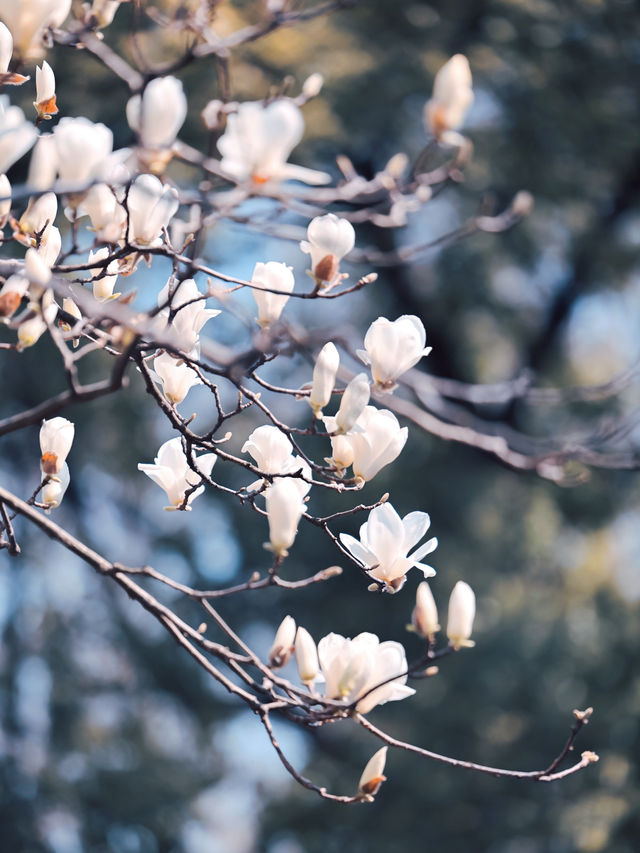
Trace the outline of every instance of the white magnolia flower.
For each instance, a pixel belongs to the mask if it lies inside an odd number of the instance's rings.
[[[98,239],[111,243],[116,243],[124,236],[126,225],[126,212],[124,208],[119,202],[113,191],[107,184],[101,183],[92,186],[84,196],[78,208],[78,216],[89,215],[91,222],[91,230],[95,231]]]
[[[337,470],[338,475],[342,476],[345,470],[352,465],[354,459],[352,446],[348,436],[339,434],[331,437],[332,452],[332,456],[326,459],[327,463],[334,466]],[[332,431],[332,426],[335,426],[335,419],[331,419],[325,416],[324,423],[328,431]]]
[[[54,478],[50,478],[46,485],[42,489],[40,500],[46,507],[47,512],[59,506],[69,485],[70,479],[70,474],[67,464],[63,463],[59,471]]]
[[[45,27],[59,27],[64,21],[70,10],[72,0],[0,0],[0,17],[11,31],[16,52],[22,59],[40,54],[42,37]]]
[[[472,76],[467,58],[461,54],[456,54],[447,61],[439,70],[435,77],[432,98],[426,103],[424,116],[427,129],[438,139],[445,137],[449,131],[456,131],[462,126],[467,112],[474,100],[472,88]]]
[[[381,316],[369,327],[364,340],[364,350],[359,350],[358,355],[365,364],[370,365],[373,379],[380,390],[391,391],[395,386],[397,379],[431,351],[431,347],[425,348],[426,336],[424,326],[418,317],[413,315],[404,315],[392,322]]]
[[[40,134],[31,153],[27,183],[30,188],[40,191],[50,189],[55,182],[57,171],[57,149],[54,136],[50,134]]]
[[[358,784],[358,791],[367,799],[372,799],[378,791],[381,785],[386,779],[384,772],[388,747],[384,746],[375,753],[369,760],[364,769]]]
[[[43,475],[58,475],[69,453],[74,439],[75,427],[73,423],[64,417],[55,417],[51,419],[42,421],[39,437],[41,453],[41,468]]]
[[[342,434],[349,433],[363,413],[369,401],[370,395],[370,387],[368,377],[362,373],[355,376],[348,384],[342,396],[339,410],[335,416],[325,416],[323,420],[328,432]]]
[[[165,307],[158,316],[163,318],[168,323],[172,312],[173,314],[170,324],[177,336],[180,347],[185,353],[190,353],[197,347],[199,339],[199,333],[207,322],[220,314],[220,310],[206,308],[206,297],[200,292],[194,279],[183,279],[175,288],[171,301],[171,309]],[[158,296],[158,306],[165,305],[169,299],[170,287],[170,281],[161,290]]]
[[[269,666],[272,668],[279,668],[285,666],[294,650],[296,634],[296,624],[294,619],[290,615],[286,615],[277,630],[272,646],[269,653]]]
[[[448,617],[446,632],[451,645],[456,649],[463,647],[473,647],[474,643],[470,640],[476,608],[475,594],[469,585],[462,581],[458,581],[454,587],[449,600]]]
[[[407,427],[401,428],[395,415],[387,410],[379,410],[372,406],[366,406],[356,425],[357,431],[353,431],[346,437],[350,443],[353,454],[353,473],[356,478],[366,481],[371,480],[382,468],[396,459],[406,442],[408,435]]]
[[[400,643],[393,641],[380,642],[378,637],[371,633],[362,633],[352,639],[331,632],[318,643],[318,653],[321,670],[325,680],[325,697],[344,701],[348,704],[356,702],[356,711],[366,713],[379,704],[402,699],[414,694],[414,690],[406,686],[407,674],[407,663],[404,649]]]
[[[201,477],[190,467],[182,448],[182,440],[177,437],[164,443],[159,449],[153,464],[145,463],[139,463],[138,468],[165,491],[170,503],[166,510],[180,510],[185,500],[185,493],[201,481]],[[217,457],[211,452],[197,457],[193,455],[195,466],[204,476],[210,476]],[[190,510],[192,501],[204,491],[204,484],[189,493],[187,504],[183,509]]]
[[[304,478],[289,478],[297,487],[302,499],[307,494],[311,487],[311,470],[307,462],[298,456],[293,456],[293,445],[287,436],[277,427],[270,425],[263,425],[254,430],[242,447],[242,452],[248,452],[261,472],[269,475],[282,476],[296,472],[301,471]],[[250,491],[258,488],[263,485],[263,481],[259,480],[247,487]],[[268,488],[263,490],[263,495],[267,492]]]
[[[128,102],[126,108],[127,120],[131,129],[138,133],[143,146],[150,149],[160,149],[170,147],[174,142],[187,114],[187,101],[181,82],[172,76],[153,78],[145,88],[142,95],[134,95]]]
[[[168,353],[164,352],[153,360],[153,369],[161,385],[165,398],[173,405],[178,405],[183,401],[191,388],[202,383],[195,371],[186,363],[177,359]]]
[[[17,330],[18,342],[18,351],[33,346],[37,342],[47,329],[47,324],[51,325],[55,320],[58,311],[58,307],[54,299],[52,291],[48,290],[42,295],[42,306],[35,304],[34,309],[37,313],[21,323]],[[35,253],[35,249],[30,251]]]
[[[269,526],[270,543],[268,547],[279,557],[287,556],[289,547],[293,544],[297,533],[299,521],[305,509],[299,487],[295,479],[288,478],[276,478],[266,493],[265,500]]]
[[[428,583],[425,580],[418,585],[416,593],[416,603],[412,615],[412,625],[415,632],[425,639],[432,639],[436,632],[440,630],[438,619],[437,607],[432,593]]]
[[[27,121],[22,110],[16,106],[11,106],[7,95],[1,95],[0,100],[0,174],[3,174],[33,146],[38,136],[38,132],[32,123]]]
[[[56,105],[55,76],[51,67],[45,60],[40,67],[36,67],[36,99],[34,103],[38,116],[38,120],[47,120],[59,112]]]
[[[299,246],[303,252],[311,255],[311,269],[316,279],[320,282],[331,283],[339,273],[339,264],[343,257],[353,249],[355,242],[355,232],[350,222],[331,213],[313,219],[310,223],[307,230],[308,241],[302,241]]]
[[[13,39],[9,30],[5,24],[0,21],[0,75],[7,75],[13,52]]]
[[[296,633],[295,642],[295,653],[299,676],[302,683],[310,686],[318,676],[319,670],[318,652],[314,640],[305,628],[299,626]]]
[[[105,268],[103,264],[98,263],[91,267],[90,271],[92,275],[93,285],[93,295],[96,300],[100,302],[104,302],[110,299],[119,297],[119,293],[114,294],[114,289],[118,276],[118,265],[117,261],[111,261]],[[103,247],[94,252],[90,251],[88,257],[88,264],[104,261],[110,255],[110,251],[107,247]]]
[[[429,514],[419,511],[411,512],[402,519],[390,503],[386,502],[374,508],[370,513],[367,521],[359,528],[360,542],[351,535],[342,533],[339,537],[342,543],[355,558],[366,567],[372,577],[384,582],[389,590],[394,592],[401,588],[405,581],[407,572],[414,566],[420,569],[426,578],[436,574],[433,568],[421,562],[422,558],[437,548],[437,538],[431,538],[411,554],[408,553],[424,536],[430,525]]]
[[[36,246],[36,237],[42,235],[47,226],[53,225],[57,214],[58,204],[57,196],[52,192],[47,192],[42,195],[30,198],[28,205],[17,224],[13,237],[28,246]]]
[[[113,133],[103,124],[95,124],[85,117],[64,117],[52,131],[56,145],[57,167],[59,178],[63,183],[82,188],[100,176],[113,149]]]
[[[27,278],[18,274],[14,274],[7,279],[0,289],[0,318],[8,318],[12,316],[19,307],[29,288],[29,282]]]
[[[295,285],[295,281],[292,268],[283,263],[271,261],[266,263],[259,262],[255,266],[251,280],[252,292],[258,308],[258,322],[263,328],[278,320]],[[279,293],[266,292],[263,288],[279,291]]]
[[[29,280],[31,286],[30,291],[32,296],[38,295],[49,282],[51,278],[51,267],[48,265],[47,260],[39,251],[34,248],[27,249],[25,257],[24,274]]]
[[[316,360],[313,372],[313,380],[310,394],[308,401],[312,408],[315,417],[322,417],[322,408],[329,403],[334,387],[340,360],[338,350],[332,342],[328,342],[321,350]]]
[[[62,239],[60,231],[56,226],[51,225],[45,229],[41,237],[40,244],[37,250],[30,249],[27,251],[36,251],[43,262],[50,270],[56,262],[60,253],[62,246]]]
[[[0,228],[3,228],[8,220],[12,205],[11,192],[11,185],[6,175],[2,174],[0,177]]]
[[[247,102],[238,105],[237,112],[229,115],[225,132],[218,141],[218,150],[222,156],[221,167],[224,172],[237,181],[252,180],[255,185],[260,185],[272,180],[276,181],[292,179],[315,185],[330,182],[330,176],[324,173],[287,163],[291,151],[301,140],[304,130],[304,120],[300,110],[290,99],[277,99],[266,106],[261,102]]]
[[[129,236],[134,245],[155,247],[162,244],[161,231],[168,226],[169,222],[178,209],[179,205],[178,192],[172,187],[163,185],[157,177],[148,174],[144,174],[137,177],[131,185],[128,195],[129,223]]]

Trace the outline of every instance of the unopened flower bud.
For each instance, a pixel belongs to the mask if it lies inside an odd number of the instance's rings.
[[[288,614],[283,620],[277,630],[273,644],[269,653],[269,665],[273,668],[279,668],[284,666],[288,661],[295,648],[296,627],[295,620]]]
[[[309,402],[316,417],[321,416],[323,407],[329,403],[335,384],[336,375],[340,362],[338,350],[332,342],[328,342],[322,349],[317,358],[313,373],[313,382]]]
[[[381,785],[387,779],[383,774],[386,761],[387,747],[385,746],[378,750],[369,760],[365,767],[360,779],[358,787],[359,793],[367,799],[372,799],[378,791]]]
[[[37,112],[37,121],[50,120],[52,116],[59,112],[56,104],[55,83],[55,78],[54,73],[50,65],[44,60],[42,66],[36,68],[36,100],[33,102]]]
[[[462,647],[471,647],[475,644],[469,639],[471,635],[475,613],[476,602],[474,593],[470,586],[462,581],[458,581],[450,595],[447,626],[446,632],[452,646],[456,650]]]
[[[295,639],[295,652],[297,665],[300,678],[303,683],[307,685],[311,685],[317,676],[319,671],[318,655],[316,645],[313,639],[307,630],[302,627],[298,627]]]
[[[74,437],[75,427],[73,423],[64,417],[56,417],[48,420],[43,420],[39,436],[41,452],[41,468],[43,475],[57,475],[61,470],[70,451]]]
[[[431,639],[440,628],[438,621],[437,607],[432,593],[428,583],[424,581],[418,585],[416,596],[416,603],[412,615],[412,626],[416,633],[422,637]]]
[[[322,74],[315,72],[308,77],[304,82],[302,88],[302,93],[307,99],[311,99],[319,95],[324,83],[324,78]]]
[[[366,374],[362,373],[354,377],[349,383],[344,391],[339,409],[335,419],[337,430],[341,433],[347,433],[351,430],[369,402],[370,394],[370,386],[368,378]]]

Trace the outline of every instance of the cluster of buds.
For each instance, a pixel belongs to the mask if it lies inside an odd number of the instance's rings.
[[[471,587],[463,581],[458,581],[452,590],[449,600],[446,633],[450,646],[456,650],[466,647],[473,647],[474,643],[470,639],[472,632],[476,606],[475,595]],[[433,644],[436,633],[441,629],[438,620],[437,606],[429,586],[425,581],[418,586],[416,597],[416,602],[412,615],[412,622],[410,628]]]

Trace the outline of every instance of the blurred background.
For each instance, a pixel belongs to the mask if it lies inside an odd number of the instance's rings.
[[[600,763],[554,786],[497,780],[390,751],[385,783],[374,805],[336,806],[291,783],[253,716],[214,685],[141,608],[59,546],[20,524],[21,559],[0,558],[0,849],[33,853],[329,853],[432,849],[455,853],[634,853],[640,845],[639,731],[640,693],[640,482],[635,471],[595,470],[572,489],[509,470],[476,450],[441,442],[412,428],[401,458],[367,485],[361,498],[373,502],[387,489],[399,513],[428,510],[438,542],[432,588],[443,617],[452,584],[464,578],[478,593],[476,648],[444,660],[439,676],[418,684],[415,698],[376,709],[370,718],[393,735],[445,754],[514,769],[545,767],[565,740],[573,708],[595,707],[594,717],[575,747],[599,752]],[[237,99],[258,99],[291,74],[295,93],[310,72],[326,77],[322,95],[304,108],[308,133],[292,159],[337,174],[334,156],[343,152],[368,176],[400,150],[414,158],[426,143],[421,114],[437,69],[456,51],[468,55],[477,97],[464,129],[476,148],[463,184],[440,195],[400,231],[360,228],[357,243],[387,250],[440,235],[485,204],[501,209],[522,188],[534,194],[531,217],[506,235],[479,235],[401,267],[380,270],[379,283],[341,305],[340,323],[362,333],[377,315],[419,314],[434,348],[423,368],[436,375],[471,382],[500,382],[530,368],[540,387],[601,383],[635,362],[640,354],[640,136],[640,16],[633,0],[494,0],[425,2],[370,0],[356,7],[267,37],[233,54],[230,88]],[[163,495],[135,468],[172,435],[133,374],[123,394],[62,412],[77,424],[70,491],[52,517],[113,559],[150,564],[180,581],[209,587],[239,581],[265,566],[266,525],[248,509],[206,493],[189,513],[162,513]],[[289,612],[318,639],[332,630],[351,637],[365,629],[404,642],[409,659],[420,652],[418,640],[406,632],[418,580],[413,574],[398,596],[373,596],[353,566],[338,579],[295,593],[248,593],[223,601],[220,612],[265,654],[278,623]],[[379,744],[349,723],[311,733],[280,723],[277,734],[295,766],[336,793],[354,793],[362,767]],[[491,407],[482,414],[538,436],[561,437],[624,417],[630,425],[625,446],[636,449],[640,389],[634,380],[615,398],[593,403]],[[133,141],[123,113],[128,93],[91,58],[55,49],[48,56],[58,78],[60,115],[84,115],[112,126],[119,147]],[[286,260],[302,280],[307,261],[297,246],[223,223],[210,232],[206,256],[219,268],[246,278],[257,260]],[[31,406],[63,387],[63,375],[46,340],[21,355],[3,354],[2,415]],[[0,476],[20,496],[38,485],[38,430],[34,428],[1,439]],[[206,144],[199,110],[219,93],[214,64],[206,61],[180,73],[192,107],[183,138],[195,145]],[[286,578],[301,577],[340,560],[320,531],[304,526],[284,570]],[[139,47],[151,62],[179,55],[185,38],[142,19]],[[262,16],[260,3],[238,2],[218,7],[220,33]],[[152,305],[168,271],[160,263],[132,280],[140,307]],[[133,9],[123,4],[105,40],[130,56]],[[335,328],[335,314],[288,303],[288,318],[318,328]],[[206,327],[213,338],[238,346],[246,332],[227,312]],[[153,591],[197,625],[201,617],[189,604],[158,588]],[[207,422],[209,402],[196,388],[183,408]],[[248,417],[233,424],[235,450],[260,421]],[[317,515],[345,505],[313,492],[311,508]],[[290,364],[289,385],[310,379],[308,364]],[[219,463],[212,476],[240,486],[243,479]],[[295,401],[283,415],[303,421],[309,409]],[[175,162],[170,174],[184,186],[194,175]],[[107,364],[97,355],[85,375],[102,375]],[[31,110],[28,91],[11,95]],[[178,3],[155,4],[174,14]],[[249,295],[239,310],[254,312]],[[370,270],[351,266],[352,278]],[[343,528],[354,534],[360,517]]]

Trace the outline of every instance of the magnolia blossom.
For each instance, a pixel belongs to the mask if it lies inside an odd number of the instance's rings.
[[[153,368],[157,378],[161,384],[164,396],[173,405],[178,405],[183,401],[191,388],[202,383],[202,381],[191,367],[186,363],[177,359],[165,351],[154,359]]]
[[[318,653],[321,670],[325,680],[325,694],[327,698],[343,700],[348,704],[357,703],[354,708],[361,713],[366,713],[379,704],[402,699],[414,694],[414,690],[406,686],[407,674],[407,663],[404,649],[400,643],[393,641],[380,642],[378,637],[371,633],[362,633],[352,639],[331,632],[318,643]]]
[[[440,630],[440,626],[438,623],[437,607],[432,593],[428,583],[424,581],[418,585],[416,593],[416,603],[412,615],[412,626],[413,630],[422,637],[432,640],[436,632]]]
[[[126,224],[126,210],[118,200],[114,192],[107,184],[100,183],[92,186],[84,196],[78,208],[78,216],[88,215],[91,220],[91,230],[95,231],[98,239],[111,243],[117,243],[124,235]]]
[[[370,365],[373,379],[380,390],[391,391],[395,386],[396,380],[423,357],[430,353],[431,347],[425,348],[426,336],[424,327],[419,318],[413,315],[404,315],[392,322],[381,316],[369,327],[364,340],[364,350],[358,350],[358,355],[365,364]]]
[[[297,487],[301,498],[307,494],[311,487],[311,470],[307,462],[299,456],[293,456],[293,446],[289,438],[277,427],[270,425],[263,425],[254,430],[242,447],[242,452],[248,452],[254,460],[257,467],[265,474],[282,476],[296,472],[301,471],[305,479],[299,478],[290,478],[292,483]],[[253,490],[262,486],[264,481],[259,480],[246,488]],[[264,488],[263,493],[269,490]]]
[[[358,784],[358,791],[368,800],[372,800],[382,784],[386,779],[384,772],[388,747],[384,746],[375,753],[369,760],[364,769]]]
[[[142,95],[134,95],[128,102],[126,108],[127,120],[131,129],[138,133],[143,146],[150,149],[159,149],[171,147],[187,115],[187,101],[181,82],[172,76],[153,78],[145,88]]]
[[[10,31],[4,23],[0,22],[0,84],[5,85],[20,85],[30,78],[20,74],[9,72],[8,69],[12,58],[13,50],[13,39]]]
[[[100,302],[104,302],[111,299],[117,298],[121,294],[113,292],[118,276],[118,265],[117,261],[111,261],[106,267],[102,264],[97,264],[91,267],[93,287],[93,297]],[[88,258],[88,263],[104,261],[110,254],[108,247],[103,247],[94,252],[90,250]]]
[[[272,646],[269,653],[269,666],[272,668],[279,668],[285,666],[294,650],[294,646],[296,637],[296,624],[294,619],[290,615],[286,615],[277,630]]]
[[[318,652],[314,640],[305,628],[299,626],[296,633],[295,640],[295,647],[296,661],[300,680],[305,684],[310,686],[318,676],[319,669]]]
[[[13,236],[25,245],[30,246],[35,246],[37,242],[37,237],[42,236],[46,228],[54,223],[57,214],[58,204],[57,196],[52,191],[36,197],[31,197],[26,209],[16,224],[16,229]]]
[[[372,406],[366,406],[356,425],[357,430],[350,433],[347,437],[353,453],[353,473],[357,479],[369,481],[385,466],[395,460],[405,445],[408,435],[407,427],[401,428],[395,415],[387,410],[379,410]]]
[[[38,121],[43,120],[48,120],[54,115],[58,113],[58,109],[56,104],[55,83],[55,78],[54,73],[50,65],[45,60],[40,67],[36,67],[36,99],[34,102],[38,117]]]
[[[276,478],[266,493],[265,500],[269,527],[270,543],[266,546],[279,557],[287,557],[289,547],[293,544],[297,533],[299,521],[305,509],[299,487],[294,479],[288,478]]]
[[[467,112],[474,100],[472,88],[472,76],[467,58],[461,54],[456,54],[447,61],[440,69],[435,77],[432,97],[425,106],[424,119],[428,130],[438,139],[443,138],[447,141],[447,132],[457,130],[462,126]]]
[[[26,277],[16,274],[8,278],[4,284],[0,289],[0,318],[8,318],[12,316],[19,307],[29,287],[29,281]]]
[[[42,290],[49,282],[51,278],[51,268],[46,259],[38,250],[31,248],[26,251],[24,271],[25,275],[29,280],[31,285],[31,295],[34,296],[42,292]]]
[[[303,252],[311,255],[311,268],[314,276],[318,282],[330,283],[335,280],[339,272],[339,264],[343,257],[353,249],[355,242],[355,232],[350,222],[330,213],[323,216],[314,218],[310,223],[307,230],[308,241],[302,241],[299,246]]]
[[[40,431],[39,437],[41,453],[41,468],[43,475],[58,475],[69,453],[74,439],[75,427],[73,423],[64,417],[55,417],[49,420],[43,420]]]
[[[40,244],[36,251],[38,255],[49,270],[53,267],[60,253],[62,245],[62,239],[60,231],[56,226],[50,225],[45,229],[40,240]]]
[[[6,173],[10,167],[24,155],[35,143],[38,133],[34,125],[26,120],[23,112],[18,106],[11,106],[7,95],[1,95],[0,100],[0,174]]]
[[[462,581],[458,581],[454,587],[449,600],[448,617],[446,632],[451,645],[456,649],[463,647],[471,647],[475,644],[470,640],[476,608],[475,594],[469,585]]]
[[[37,342],[47,329],[47,326],[52,324],[55,320],[58,311],[58,307],[53,297],[53,293],[49,290],[42,295],[42,306],[34,304],[35,315],[30,317],[22,322],[18,328],[17,332],[18,340],[18,351],[33,346]]]
[[[0,177],[0,228],[4,227],[4,226],[8,220],[12,205],[11,192],[11,185],[6,175],[2,174]]]
[[[405,581],[407,572],[414,566],[420,569],[426,578],[432,576],[436,573],[433,568],[419,561],[437,547],[437,538],[431,538],[411,554],[408,553],[424,536],[430,525],[429,514],[419,511],[411,512],[402,519],[388,502],[376,507],[369,513],[368,520],[359,528],[360,541],[347,534],[340,534],[340,541],[354,557],[367,568],[372,577],[384,582],[389,591],[394,592],[401,588]]]
[[[310,394],[308,401],[312,408],[315,417],[322,417],[322,408],[329,403],[334,389],[337,372],[340,360],[338,350],[332,342],[328,342],[321,350],[316,360],[313,372],[313,380]]]
[[[72,0],[0,0],[0,17],[11,31],[16,52],[23,58],[39,55],[41,51],[41,41],[44,30],[48,27],[58,27],[62,24],[69,13]]]
[[[313,185],[320,185],[330,181],[330,176],[324,173],[287,163],[291,151],[301,140],[304,130],[304,120],[300,109],[289,99],[278,99],[265,106],[262,102],[247,102],[238,105],[237,111],[228,116],[226,129],[217,144],[221,156],[221,169],[234,180],[241,181],[251,180],[258,185],[274,180],[294,179]]]
[[[46,506],[46,513],[59,506],[69,485],[70,479],[70,474],[67,464],[63,463],[55,478],[51,477],[43,488],[40,497],[40,502]]]
[[[138,469],[143,472],[166,492],[170,504],[165,510],[191,509],[191,504],[204,490],[204,484],[192,490],[194,486],[201,482],[201,476],[190,467],[182,447],[182,440],[177,437],[164,443],[160,448],[153,464],[145,463],[138,463]],[[204,476],[210,476],[217,457],[212,452],[198,457],[192,456],[196,469]],[[186,490],[191,490],[184,508]]]
[[[295,281],[292,268],[283,263],[272,261],[265,263],[258,262],[255,266],[251,280],[252,292],[258,308],[258,316],[257,321],[263,328],[278,320],[295,285]],[[267,292],[264,288],[281,292],[279,293]]]
[[[113,133],[103,124],[95,124],[85,117],[64,117],[53,130],[56,146],[57,168],[59,177],[61,181],[81,188],[100,176],[113,149]]]
[[[31,153],[27,182],[28,186],[36,190],[46,190],[51,188],[55,182],[57,171],[57,149],[55,139],[52,133],[40,135]]]
[[[192,352],[198,345],[199,333],[207,322],[220,314],[220,310],[206,308],[206,297],[200,292],[194,279],[184,279],[178,283],[173,292],[171,299],[171,309],[163,308],[159,315],[169,324],[170,315],[173,314],[170,324],[177,336],[180,347],[186,353]],[[169,301],[170,287],[170,281],[161,290],[158,296],[158,305],[163,306]]]
[[[363,413],[369,401],[370,395],[370,387],[368,377],[362,373],[355,376],[348,384],[342,396],[340,407],[336,416],[324,416],[324,425],[329,432],[341,434],[350,432]]]
[[[179,205],[178,192],[172,187],[163,185],[157,177],[148,174],[144,174],[137,177],[131,185],[128,195],[129,223],[129,236],[132,242],[143,247],[154,247],[162,244],[160,233],[167,225],[178,209]]]
[[[69,297],[63,297],[62,310],[64,312],[72,317],[77,321],[82,320],[82,315],[76,303]],[[65,332],[69,332],[76,324],[71,325],[67,322],[62,320],[59,323],[59,327]],[[75,349],[79,344],[79,338],[74,338],[72,343]]]

